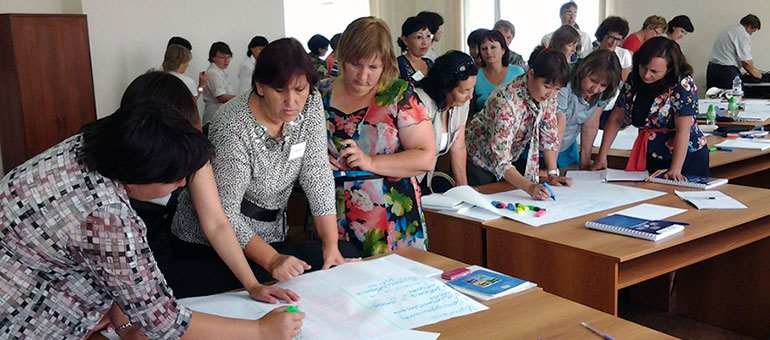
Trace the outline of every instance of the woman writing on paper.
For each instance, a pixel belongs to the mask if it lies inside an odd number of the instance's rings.
[[[557,116],[560,145],[560,150],[557,163],[560,168],[577,164],[582,169],[590,169],[593,143],[599,128],[599,121],[603,108],[614,95],[620,82],[621,70],[617,57],[612,51],[603,49],[592,52],[585,58],[580,60],[571,75],[570,82],[564,87],[559,90],[558,97]],[[581,140],[579,153],[577,139],[579,133]]]
[[[325,150],[325,136],[320,97],[314,86],[319,77],[301,45],[295,39],[283,38],[270,43],[262,50],[255,67],[251,91],[245,92],[223,106],[210,124],[209,138],[217,149],[217,154],[212,163],[219,196],[224,212],[231,223],[240,246],[251,261],[252,268],[260,280],[274,279],[287,280],[311,269],[324,269],[345,262],[338,245],[335,222],[334,185]],[[217,254],[201,231],[199,217],[189,195],[183,192],[180,196],[178,209],[172,225],[174,251],[176,255],[194,259],[217,259]],[[307,196],[321,242],[290,246],[285,243],[287,231],[284,212],[295,180],[300,182]],[[348,255],[357,256],[356,247],[342,242],[342,248]]]
[[[145,224],[129,203],[130,198],[145,201],[165,196],[186,183],[187,179],[194,180],[213,155],[214,148],[201,132],[187,119],[182,111],[197,113],[192,97],[181,81],[169,74],[153,72],[141,76],[129,85],[124,99],[132,93],[137,95],[132,101],[123,101],[115,113],[83,128],[81,132],[52,147],[9,172],[0,182],[0,255],[4,260],[0,262],[0,290],[4,292],[4,306],[0,313],[0,333],[11,338],[33,338],[48,339],[87,338],[90,332],[104,328],[110,321],[105,315],[120,315],[123,319],[111,319],[119,335],[131,338],[143,333],[150,338],[219,339],[288,339],[299,334],[303,315],[285,312],[285,307],[279,308],[257,321],[235,320],[194,312],[178,304],[160,270],[147,241]],[[175,107],[155,98],[149,87],[184,98],[183,107]],[[151,80],[159,81],[169,89],[158,88]]]
[[[465,127],[476,78],[476,70],[472,57],[460,51],[451,51],[436,59],[433,68],[436,72],[430,74],[417,85],[416,92],[428,111],[428,115],[433,124],[437,157],[449,153],[453,178],[457,185],[467,185],[466,168],[467,155],[465,141]],[[422,190],[427,192],[433,173],[431,171],[419,177]]]
[[[664,178],[680,181],[687,181],[683,174],[709,177],[709,157],[706,139],[695,123],[694,116],[698,110],[697,90],[692,75],[692,68],[687,62],[677,43],[664,37],[656,37],[645,42],[633,57],[633,67],[627,83],[622,88],[616,104],[607,122],[598,156],[592,168],[601,169],[607,167],[607,155],[620,127],[624,121],[628,121],[640,129],[632,150],[626,171],[669,169]]]
[[[327,118],[329,160],[335,173],[338,230],[341,238],[360,244],[365,255],[374,255],[409,246],[426,249],[425,225],[419,189],[415,176],[433,170],[436,154],[433,130],[424,107],[408,82],[397,78],[398,70],[387,25],[380,18],[362,17],[348,25],[338,44],[337,59],[341,74],[333,80],[327,78],[319,85]]]
[[[546,187],[539,183],[539,159],[538,150],[543,150],[548,175],[547,182],[553,185],[569,185],[572,181],[560,175],[556,164],[559,147],[556,112],[557,104],[556,95],[561,87],[565,85],[569,78],[569,69],[564,55],[560,52],[539,47],[531,55],[529,61],[530,70],[492,92],[485,108],[472,119],[466,130],[468,161],[467,167],[469,184],[473,186],[491,183],[500,180],[505,180],[516,187],[525,191],[534,199],[544,200],[551,196]]]

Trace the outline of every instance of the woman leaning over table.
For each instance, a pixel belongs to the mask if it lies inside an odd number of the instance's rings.
[[[539,159],[538,150],[543,151],[548,175],[547,182],[552,185],[568,185],[572,182],[559,174],[556,163],[559,146],[556,113],[557,104],[556,95],[561,87],[565,85],[569,78],[569,69],[563,53],[541,47],[535,49],[529,59],[530,69],[524,74],[495,90],[490,96],[486,107],[471,120],[466,132],[468,152],[468,183],[473,186],[492,183],[499,180],[505,180],[514,186],[527,192],[532,198],[544,200],[550,196],[548,190],[539,181]]]
[[[428,115],[433,125],[437,157],[449,153],[452,173],[456,185],[467,185],[466,168],[465,124],[467,120],[470,104],[476,79],[476,70],[472,57],[460,51],[451,51],[436,59],[433,69],[437,72],[431,73],[417,84],[416,92],[428,111]],[[422,190],[426,193],[433,175],[433,170],[423,175],[418,176]]]
[[[81,339],[112,324],[120,336],[133,339],[143,333],[150,338],[217,339],[287,339],[300,333],[302,315],[287,314],[283,306],[257,321],[229,319],[192,311],[178,303],[162,274],[147,241],[147,227],[130,204],[128,199],[149,200],[168,195],[208,163],[215,150],[203,134],[187,120],[181,110],[153,97],[152,91],[144,91],[150,78],[170,80],[163,83],[185,98],[186,108],[195,112],[195,105],[183,83],[172,75],[154,72],[138,77],[126,90],[140,95],[127,105],[122,104],[115,113],[83,128],[81,132],[68,138],[12,170],[0,180],[0,232],[3,236],[0,245],[0,289],[3,293],[3,307],[0,311],[0,333],[9,338],[58,339]],[[108,317],[120,314],[122,320]]]
[[[436,154],[432,127],[425,109],[407,81],[398,79],[398,70],[391,43],[391,35],[385,22],[375,17],[364,17],[355,20],[347,27],[339,42],[337,56],[340,72],[339,78],[323,80],[319,86],[327,118],[329,160],[335,173],[337,208],[337,223],[340,237],[361,244],[365,256],[379,254],[402,247],[411,246],[425,249],[427,240],[418,184],[414,176],[433,169]]]
[[[320,97],[314,86],[318,80],[318,74],[300,44],[295,39],[285,38],[270,43],[262,50],[255,67],[251,91],[245,92],[223,106],[210,124],[209,137],[218,150],[212,164],[222,206],[246,255],[252,261],[252,268],[260,280],[270,279],[287,280],[311,269],[327,268],[345,262],[338,246],[335,224],[334,193],[333,179],[325,151],[324,124]],[[175,255],[196,259],[216,259],[217,255],[198,226],[200,222],[189,196],[183,192],[172,226]],[[284,212],[295,180],[300,182],[307,196],[321,242],[292,246],[285,243],[287,230]],[[343,243],[343,251],[349,250],[356,256],[355,246]]]
[[[627,82],[621,89],[617,102],[605,126],[602,144],[592,169],[602,169],[607,167],[607,155],[621,125],[626,121],[639,128],[639,133],[633,147],[626,170],[644,170],[655,171],[661,169],[668,169],[665,178],[681,181],[687,181],[683,175],[709,176],[709,151],[706,145],[706,139],[695,123],[694,116],[698,110],[697,90],[691,68],[676,42],[665,37],[654,37],[643,44],[633,56],[633,66]]]

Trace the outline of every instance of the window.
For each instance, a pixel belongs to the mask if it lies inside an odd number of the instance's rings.
[[[307,42],[314,34],[320,34],[330,40],[334,34],[342,33],[349,23],[358,18],[370,15],[369,0],[283,0],[284,10],[285,33],[286,37],[295,37],[307,49]]]
[[[495,22],[500,19],[508,20],[515,26],[516,34],[509,48],[522,55],[526,61],[533,49],[540,44],[542,37],[546,34],[552,32],[560,26],[559,9],[568,0],[539,0],[535,2],[525,2],[517,0],[464,0],[464,45],[466,49],[465,40],[470,32],[479,28],[492,28]],[[589,34],[592,38],[600,21],[600,0],[595,0],[574,1],[578,4],[577,22],[581,30]]]

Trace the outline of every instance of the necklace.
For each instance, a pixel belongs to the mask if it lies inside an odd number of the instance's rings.
[[[254,132],[256,136],[256,141],[257,149],[261,151],[276,151],[284,148],[286,140],[290,135],[299,130],[300,125],[304,122],[304,116],[301,111],[294,120],[283,124],[281,135],[282,136],[274,137],[270,135],[266,127],[258,122]]]

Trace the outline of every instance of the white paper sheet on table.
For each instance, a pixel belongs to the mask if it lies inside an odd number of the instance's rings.
[[[738,114],[738,118],[742,120],[752,121],[756,121],[761,122],[770,119],[770,111],[766,110],[759,110],[753,109],[751,110],[747,110],[743,111]]]
[[[636,139],[638,134],[638,128],[633,126],[629,126],[619,131],[611,146],[611,149],[618,150],[631,150]],[[601,145],[604,130],[598,130],[597,135],[593,142],[593,146],[599,148]],[[577,141],[580,141],[580,137],[578,137]]]
[[[424,331],[408,330],[398,332],[389,334],[382,337],[379,337],[373,340],[434,340],[439,339],[440,333],[426,332]]]
[[[484,222],[500,218],[502,217],[498,214],[494,214],[488,210],[477,207],[472,204],[468,203],[463,203],[460,209],[456,210],[441,210],[441,212],[447,214],[461,217],[472,220]]]
[[[524,190],[515,190],[486,195],[480,193],[468,186],[459,186],[451,189],[443,194],[460,199],[497,214],[535,227],[549,223],[553,223],[596,212],[657,197],[666,194],[659,191],[602,183],[575,181],[571,187],[565,187],[551,186],[557,200],[538,201],[533,199]],[[534,212],[528,211],[521,215],[516,212],[505,209],[499,209],[491,205],[491,201],[500,201],[506,203],[518,203],[545,208],[547,212],[541,217],[534,217]]]
[[[770,143],[758,140],[756,141],[748,139],[727,139],[715,145],[717,147],[721,147],[736,148],[745,149],[758,150],[762,151],[770,148]]]
[[[408,269],[402,268],[403,260],[386,259],[390,256],[378,259],[347,264],[327,270],[313,272],[276,284],[280,287],[290,289],[297,293],[303,299],[296,305],[307,314],[303,322],[303,332],[296,340],[337,339],[367,339],[430,324],[455,317],[477,312],[489,308],[453,290],[437,280],[424,277],[426,270],[417,266],[408,266],[417,269],[418,275]],[[181,304],[198,311],[225,316],[250,319],[257,319],[277,306],[251,300],[246,292],[238,292],[178,300]]]
[[[645,171],[628,171],[617,169],[608,169],[610,168],[596,171],[584,170],[570,170],[564,175],[576,181],[601,182],[614,182],[612,181],[620,182],[624,181],[639,182],[645,181],[649,176],[649,172]]]
[[[748,209],[745,205],[731,197],[719,191],[683,191],[675,190],[675,193],[679,198],[689,202],[694,205],[699,209]]]
[[[644,203],[636,206],[618,211],[611,214],[610,215],[618,214],[628,216],[650,220],[660,220],[686,212],[686,209],[675,208],[653,204]]]

